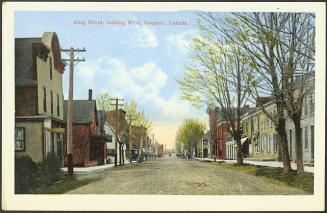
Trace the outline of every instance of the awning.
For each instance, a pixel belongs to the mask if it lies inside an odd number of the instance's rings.
[[[243,146],[243,143],[249,138],[245,137],[241,139],[241,143]]]

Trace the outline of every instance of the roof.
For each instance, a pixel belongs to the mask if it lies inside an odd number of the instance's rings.
[[[96,101],[94,100],[90,101],[86,100],[73,100],[73,123],[92,123],[93,121],[93,115],[96,115],[97,117],[96,110]],[[66,100],[64,100],[64,120],[67,120],[67,113],[68,101]],[[98,123],[98,119],[96,119],[97,124]]]
[[[36,64],[35,59],[37,55],[44,60],[46,60],[48,53],[52,50],[55,68],[59,73],[63,74],[65,64],[62,62],[61,57],[60,47],[57,35],[55,32],[44,32],[42,37],[34,38],[15,38],[15,81],[16,85],[36,85],[37,81],[36,68],[35,70]]]
[[[256,100],[256,106],[265,105],[266,103],[274,101],[276,99],[272,96],[267,96],[269,97],[258,97]]]
[[[31,85],[36,83],[36,76],[33,69],[33,43],[41,43],[41,38],[16,38],[15,41],[15,84]]]

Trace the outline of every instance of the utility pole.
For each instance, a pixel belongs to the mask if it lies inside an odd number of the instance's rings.
[[[144,133],[145,133],[147,132],[143,130],[146,128],[142,125],[141,126],[141,135],[140,139],[141,139],[140,143],[139,156],[138,154],[139,161],[143,162],[143,156],[142,149],[144,145],[142,144],[144,144],[143,139],[144,141]]]
[[[124,101],[124,99],[113,98],[115,99],[111,99],[109,100],[114,100],[115,102],[115,104],[111,104],[111,105],[115,105],[115,168],[117,165],[117,153],[118,145],[117,147],[118,143],[117,144],[118,136],[118,106],[122,106],[125,104],[119,104],[118,101]],[[121,153],[119,153],[120,157],[120,165],[121,163]]]
[[[156,149],[154,137],[154,133],[151,135],[153,136],[153,140],[154,150],[154,157],[156,154]]]
[[[131,164],[132,162],[132,158],[131,160],[132,152],[132,130],[131,125],[133,120],[137,120],[136,119],[132,117],[135,115],[128,115],[129,125],[130,140],[129,143],[129,160]]]
[[[69,52],[70,59],[62,59],[62,61],[69,61],[70,65],[69,82],[68,106],[67,113],[67,159],[68,175],[70,179],[73,179],[74,175],[73,166],[73,146],[72,142],[73,138],[72,129],[72,113],[73,101],[73,80],[74,74],[73,76],[75,62],[83,62],[85,61],[84,57],[83,59],[79,59],[77,56],[76,60],[74,54],[76,52],[86,52],[85,48],[81,49],[75,49],[72,47],[69,49],[62,49],[60,50],[67,53]]]

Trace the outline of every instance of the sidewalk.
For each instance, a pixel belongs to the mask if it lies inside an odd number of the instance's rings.
[[[283,163],[282,162],[274,161],[257,161],[249,160],[245,160],[242,162],[249,164],[255,165],[259,165],[271,167],[283,167]],[[314,173],[314,167],[308,166],[304,166],[304,170],[305,172]],[[238,161],[234,160],[218,160],[217,158],[216,162],[237,163],[236,162]],[[214,159],[206,158],[196,158],[194,159],[205,161],[210,161],[214,162]],[[293,170],[296,170],[296,163],[293,163],[292,161],[291,166]]]
[[[79,175],[89,174],[97,172],[101,172],[107,169],[113,168],[114,166],[114,164],[107,164],[103,165],[90,167],[74,167],[74,174]],[[66,174],[68,171],[67,167],[64,167],[60,169]],[[129,161],[125,161],[125,164],[129,164]]]

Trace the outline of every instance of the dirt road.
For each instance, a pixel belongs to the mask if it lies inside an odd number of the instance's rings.
[[[258,195],[306,194],[304,191],[294,188],[286,186],[282,186],[266,182],[262,179],[251,175],[228,169],[223,168],[216,163],[201,162],[193,160],[183,160],[175,158],[170,158],[151,159],[141,164],[137,164],[127,165],[105,171],[100,174],[96,174],[100,179],[87,185],[69,192],[76,194],[138,194],[177,195]]]

